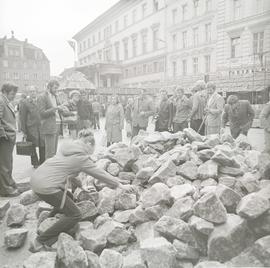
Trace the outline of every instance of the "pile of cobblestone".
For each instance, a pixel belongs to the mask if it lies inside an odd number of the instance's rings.
[[[56,251],[33,253],[22,265],[26,268],[38,267],[99,268],[193,268],[226,267],[235,266],[239,267],[254,266],[264,267],[270,266],[270,156],[252,149],[248,142],[243,139],[234,140],[230,135],[203,137],[190,129],[186,129],[182,132],[172,134],[167,132],[155,133],[140,132],[133,140],[130,146],[120,143],[111,146],[93,157],[97,165],[119,179],[123,183],[136,185],[138,190],[136,194],[132,194],[110,189],[104,184],[85,174],[79,174],[85,187],[92,186],[96,190],[90,193],[77,188],[74,196],[83,215],[83,221],[79,223],[73,236],[62,233],[53,247]],[[6,248],[18,248],[23,246],[28,230],[22,227],[27,213],[25,207],[39,201],[36,212],[37,233],[43,232],[56,221],[58,216],[48,218],[51,207],[37,198],[25,183],[22,187],[26,190],[20,197],[20,204],[11,205],[6,201],[0,203],[0,217],[4,218],[4,222],[10,229],[4,234]]]

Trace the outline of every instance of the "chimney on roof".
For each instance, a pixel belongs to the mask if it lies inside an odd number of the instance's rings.
[[[12,29],[11,33],[13,39],[14,37],[14,31]]]
[[[28,39],[26,37],[25,39],[25,43],[28,43]]]

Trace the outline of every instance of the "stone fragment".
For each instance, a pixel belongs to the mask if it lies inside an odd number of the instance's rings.
[[[28,230],[24,228],[17,228],[15,229],[11,229],[5,232],[4,235],[4,241],[6,248],[10,248],[8,249],[14,248],[18,248],[22,247],[25,242],[28,232]]]
[[[175,267],[176,265],[176,250],[170,242],[168,242],[165,238],[159,237],[161,238],[153,238],[147,239],[141,242],[140,245],[141,256],[143,261],[146,265],[149,268],[168,268]]]
[[[98,204],[97,203],[99,199],[99,195],[98,192],[94,192],[94,191],[90,193],[86,191],[82,190],[84,189],[77,188],[74,193],[73,195],[75,200],[78,202],[86,201],[90,201],[94,203],[94,204]]]
[[[263,263],[264,267],[269,267],[270,265],[270,235],[258,239],[254,244],[253,247],[253,254]]]
[[[115,208],[115,209],[120,210],[125,210],[132,209],[136,208],[136,196],[137,195],[133,194],[122,193],[116,197]]]
[[[139,206],[135,208],[130,215],[129,220],[129,222],[132,224],[136,224],[134,225],[146,222],[150,220],[147,215],[145,211],[142,207],[143,206]]]
[[[248,227],[246,220],[242,218],[237,215],[232,214],[228,214],[227,220],[225,223],[215,227],[213,231],[210,235],[208,241],[208,255],[210,260],[216,260],[221,262],[225,262],[238,255],[242,251],[253,243],[254,239],[253,234]]]
[[[150,155],[143,154],[139,156],[138,160],[133,163],[132,167],[132,171],[137,175],[138,172],[143,168],[148,167],[152,167],[154,170],[155,172],[161,165],[161,164],[156,157],[155,158],[153,154],[152,156]]]
[[[24,260],[23,267],[24,268],[55,268],[56,264],[56,253],[54,252],[36,252],[38,253],[31,254],[25,262]]]
[[[49,211],[42,211],[39,216],[37,226],[38,228],[42,222],[51,216],[51,212]]]
[[[136,177],[136,175],[132,172],[122,172],[124,171],[120,172],[118,176],[120,180],[128,181],[129,182],[133,181]]]
[[[77,241],[75,241],[72,237],[65,233],[61,233],[58,238],[57,245],[57,259],[59,267],[72,268],[87,268],[88,266],[88,260],[86,254],[82,248]]]
[[[149,180],[149,184],[153,184],[161,182],[166,182],[167,178],[170,177],[175,176],[176,174],[177,167],[176,166],[171,159],[169,159],[163,164],[161,166],[151,177]]]
[[[200,181],[200,187],[212,186],[216,186],[217,184],[216,180],[215,180],[211,178],[207,179],[203,181]]]
[[[143,209],[144,208],[151,207],[160,204],[170,204],[171,197],[170,195],[170,191],[167,185],[166,185],[162,183],[156,183],[148,189],[143,192],[140,199],[141,199]]]
[[[214,224],[201,218],[194,215],[189,219],[189,223],[191,227],[192,227],[199,232],[205,235],[209,236],[213,230],[214,228]]]
[[[236,209],[237,214],[244,218],[251,220],[252,219],[256,219],[270,208],[270,204],[268,200],[261,196],[257,193],[252,193],[243,197],[238,205]]]
[[[234,177],[227,176],[223,177],[224,176],[218,178],[219,185],[220,184],[222,184],[228,187],[233,189],[234,186],[236,182],[236,178]]]
[[[221,263],[216,261],[201,261],[203,262],[199,262],[194,268],[228,268],[227,265]]]
[[[26,215],[26,210],[24,205],[15,203],[16,204],[11,205],[8,211],[7,210],[7,215],[6,222],[7,226],[12,227],[16,226],[18,227],[23,225],[25,221]]]
[[[135,235],[138,241],[141,242],[144,240],[151,238],[157,237],[160,236],[158,232],[155,229],[155,221],[150,221],[148,222],[142,223],[136,226],[135,229]]]
[[[186,162],[177,168],[177,174],[183,176],[185,178],[193,181],[197,179],[198,175],[198,168],[193,162],[189,161]]]
[[[211,159],[219,164],[219,165],[224,166],[234,167],[239,168],[240,166],[238,162],[232,157],[229,156],[220,150],[217,150]]]
[[[39,201],[39,197],[31,190],[30,190],[23,192],[20,196],[20,204],[25,205],[25,206],[28,205],[32,204],[38,201]]]
[[[194,201],[191,196],[187,196],[176,200],[170,209],[167,211],[165,215],[179,219],[186,220],[193,214],[193,209]]]
[[[169,208],[165,205],[161,204],[157,205],[151,207],[147,207],[145,210],[146,216],[151,220],[157,220],[163,216],[168,209]]]
[[[249,173],[245,173],[242,178],[237,179],[237,182],[240,187],[245,193],[249,193],[256,192],[260,190],[259,180],[254,174],[247,172]]]
[[[124,257],[123,264],[123,268],[146,268],[146,267],[141,257],[140,251],[139,250],[135,250],[131,252],[131,253]]]
[[[211,193],[215,193],[215,192],[217,188],[217,186],[206,186],[200,189],[200,196]]]
[[[224,185],[221,184],[217,186],[216,193],[217,196],[225,207],[227,211],[231,213],[235,212],[235,210],[237,206],[241,199],[241,196],[236,192],[230,188]]]
[[[244,173],[241,169],[232,167],[224,166],[219,166],[219,172],[224,175],[227,175],[235,177],[240,176],[242,176]]]
[[[16,184],[18,191],[22,193],[31,189],[30,182],[30,177],[26,177],[26,178],[21,179],[16,182]]]
[[[58,220],[60,220],[55,217],[51,217],[49,218],[48,218],[41,222],[37,230],[37,232],[39,235],[43,233],[57,222]]]
[[[211,160],[207,161],[198,167],[198,178],[202,180],[205,180],[211,178],[217,178],[218,172],[218,167],[217,163]]]
[[[115,202],[116,198],[116,191],[106,187],[99,192],[99,200],[97,208],[98,208],[98,212],[100,215],[106,213],[113,213],[114,211]]]
[[[180,241],[176,239],[173,242],[173,246],[174,246],[177,252],[176,258],[182,260],[188,260],[197,261],[199,258],[199,253],[195,248],[190,246],[187,244]]]
[[[94,217],[98,214],[98,210],[94,203],[90,201],[84,201],[77,203],[77,205],[81,211],[82,219],[85,220],[92,219]]]
[[[127,223],[129,220],[129,218],[133,211],[132,209],[128,210],[120,211],[115,211],[113,217],[114,220],[121,223]]]
[[[126,230],[124,226],[117,226],[108,234],[107,239],[107,241],[112,244],[117,246],[119,245],[123,245],[127,244],[128,241],[131,236],[131,233]]]
[[[185,130],[183,131],[185,135],[189,140],[191,143],[195,141],[199,141],[199,142],[203,141],[203,137],[201,135],[191,128],[185,128],[187,129],[183,129]]]
[[[250,229],[251,229],[255,232],[258,237],[261,237],[265,235],[270,235],[270,210],[269,210],[257,218],[253,220],[250,220],[248,221]]]
[[[267,153],[262,153],[259,157],[259,166],[258,168],[260,173],[262,177],[262,179],[269,180],[270,176],[270,155]]]
[[[88,261],[88,268],[101,268],[99,260],[99,256],[93,252],[87,250],[85,251]]]
[[[260,168],[259,167],[259,165],[261,152],[254,150],[250,150],[245,153],[245,162],[252,170]]]
[[[2,219],[6,214],[6,213],[8,210],[10,206],[10,204],[9,200],[0,200],[0,219]]]
[[[227,142],[233,144],[234,142],[234,140],[230,133],[224,133],[222,134],[220,139],[221,143],[226,143]]]
[[[39,218],[40,213],[43,211],[50,211],[54,208],[52,206],[44,201],[40,201],[42,202],[39,202],[36,212],[36,217]]]
[[[109,173],[113,176],[118,176],[119,172],[120,172],[120,168],[119,164],[115,163],[110,163],[107,168],[107,172]]]
[[[214,154],[215,154],[213,150],[209,149],[204,149],[206,150],[201,150],[197,152],[198,157],[204,162],[210,160]]]
[[[213,223],[223,223],[227,220],[226,210],[222,203],[221,202],[214,193],[210,193],[203,195],[194,205],[194,215],[195,215]]]
[[[184,197],[188,195],[193,195],[195,191],[195,187],[190,184],[186,183],[185,184],[173,186],[170,190],[170,194],[174,201],[180,198]]]
[[[168,178],[166,182],[166,185],[170,188],[177,185],[181,185],[186,183],[189,182],[188,180],[183,178],[182,176],[178,175],[177,176],[171,177]]]
[[[269,185],[267,186],[259,191],[258,190],[258,195],[259,195],[264,198],[269,200],[270,203],[270,185]]]
[[[188,224],[182,220],[180,219],[173,218],[168,216],[163,216],[155,225],[155,230],[161,234],[163,236],[171,240],[172,239],[177,239],[189,244],[189,245],[196,246],[196,241],[190,228]]]
[[[101,268],[122,268],[123,264],[123,258],[121,254],[116,251],[109,249],[104,249],[101,254],[100,257],[100,264]]]
[[[100,159],[94,164],[96,164],[98,168],[100,168],[104,170],[107,170],[107,168],[111,162],[109,159]]]
[[[147,182],[154,173],[155,172],[153,168],[151,167],[146,167],[141,169],[137,172],[136,177],[136,178],[142,181],[143,182]]]

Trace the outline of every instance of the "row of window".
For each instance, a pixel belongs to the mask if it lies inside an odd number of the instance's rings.
[[[155,61],[155,62],[140,64],[127,68],[125,68],[124,73],[124,78],[126,78],[138,76],[142,75],[151,74],[155,73],[164,72],[164,61]]]
[[[8,79],[17,80],[44,80],[49,79],[49,75],[47,74],[40,74],[36,73],[32,74],[28,73],[8,72],[3,72],[2,74],[2,78],[5,80],[10,80]]]
[[[15,68],[32,69],[41,69],[46,70],[48,67],[48,65],[43,63],[39,63],[28,61],[29,62],[23,61],[25,62],[19,61],[10,61],[6,59],[5,59],[3,60],[2,61],[2,66],[6,68]]]
[[[179,63],[176,61],[172,61],[172,67],[171,65],[172,71],[172,76],[175,77],[181,74],[183,76],[187,75],[188,71],[192,69],[192,73],[195,75],[201,72],[208,73],[210,73],[211,69],[211,56],[209,55],[205,55],[204,58],[204,70],[200,70],[199,66],[201,66],[200,62],[198,61],[202,60],[201,58],[197,57],[193,57],[191,62],[186,59],[182,60],[181,63],[181,73],[179,70]],[[189,64],[192,64],[191,69],[189,65]]]
[[[244,5],[244,2],[247,0],[232,0],[232,4],[231,9],[232,19],[234,20],[241,19]],[[255,4],[254,8],[254,12],[259,13],[263,12],[264,8],[263,7],[263,1],[265,0],[253,0],[254,5]]]
[[[114,22],[114,26],[111,25],[113,24],[111,24],[103,29],[103,35],[101,30],[96,34],[94,34],[89,38],[80,43],[79,44],[79,52],[81,52],[95,45],[99,42],[110,37],[113,33],[118,33],[120,30],[120,21],[119,19]],[[139,20],[138,11],[138,7],[132,10],[131,15],[130,17],[129,14],[125,14],[122,19],[122,29],[126,28],[130,25],[135,23]],[[141,13],[140,19],[141,18],[142,19],[146,17],[147,8],[147,4],[146,2],[140,5]],[[160,5],[158,0],[152,0],[152,8],[153,12],[157,12],[160,8]],[[113,27],[114,27],[114,31],[113,32]]]

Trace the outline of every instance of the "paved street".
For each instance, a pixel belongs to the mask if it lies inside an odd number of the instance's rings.
[[[16,181],[29,176],[33,170],[31,166],[30,157],[26,156],[20,156],[16,155],[16,151],[14,149],[14,164],[13,175]],[[264,139],[263,130],[258,128],[255,128],[251,129],[248,136],[249,140],[254,147],[256,149],[262,151],[263,149],[264,143]],[[105,118],[101,119],[101,126],[102,130],[94,130],[97,146],[97,151],[100,147],[101,141],[104,131],[104,119]],[[152,132],[154,128],[153,124],[149,124],[149,125],[148,131]],[[65,140],[67,140],[67,138],[63,138],[59,139],[59,146]],[[124,134],[124,142],[129,143],[129,138],[128,140]],[[19,132],[17,140],[20,140],[22,135]]]

